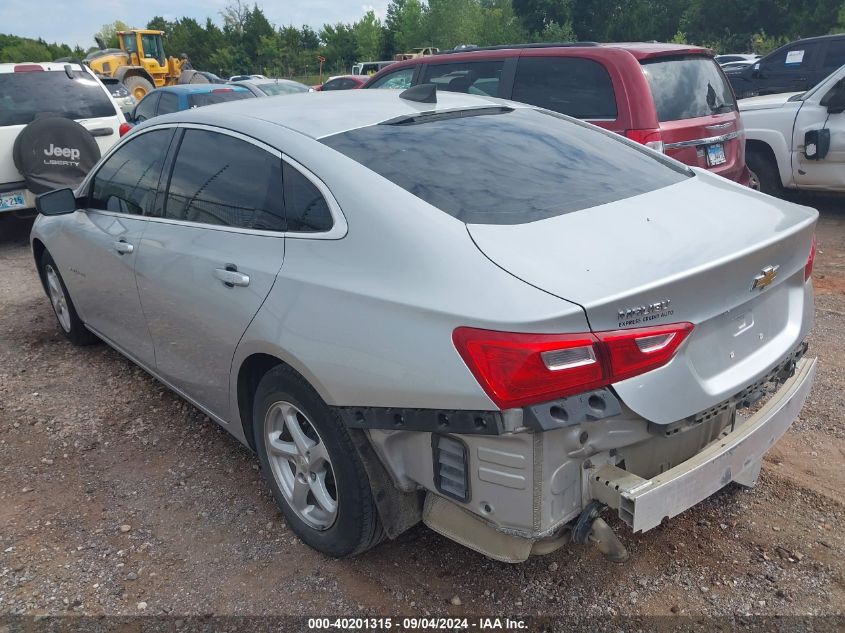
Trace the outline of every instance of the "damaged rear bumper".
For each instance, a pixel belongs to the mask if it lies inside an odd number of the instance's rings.
[[[636,532],[649,530],[659,525],[663,520],[677,515],[710,496],[732,481],[749,486],[756,482],[763,456],[786,431],[797,417],[812,386],[816,371],[816,358],[805,359],[798,362],[795,373],[760,410],[734,429],[688,460],[650,479],[645,479],[612,465],[604,465],[590,473],[590,489],[594,498],[618,510],[620,518]]]

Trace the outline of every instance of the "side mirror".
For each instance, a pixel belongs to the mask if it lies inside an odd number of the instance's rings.
[[[830,129],[818,129],[805,132],[804,147],[804,155],[809,160],[823,160],[827,155],[830,148]]]
[[[54,216],[68,214],[75,212],[78,205],[73,191],[69,188],[62,188],[41,194],[36,197],[36,208],[39,213],[46,216]]]
[[[845,86],[839,84],[822,98],[820,104],[825,107],[830,114],[837,114],[845,112]]]
[[[760,62],[757,62],[753,65],[752,70],[752,76],[757,77],[762,75],[761,70],[761,66]]]

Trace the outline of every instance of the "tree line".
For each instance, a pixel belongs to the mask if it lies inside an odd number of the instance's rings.
[[[187,16],[173,21],[155,15],[145,27],[166,31],[165,47],[169,55],[188,54],[194,67],[226,76],[243,73],[259,73],[275,76],[316,75],[322,56],[326,73],[348,72],[355,62],[385,60],[416,47],[435,46],[442,50],[465,44],[482,46],[535,41],[674,41],[708,46],[719,52],[754,52],[763,54],[790,40],[845,30],[845,0],[621,0],[391,0],[382,21],[371,9],[353,23],[324,24],[321,28],[272,25],[259,5],[235,0],[217,16],[208,16],[203,22]],[[0,61],[42,61],[67,56],[85,56],[81,48],[0,34]],[[110,46],[117,46],[116,32],[129,26],[117,21],[96,33]]]

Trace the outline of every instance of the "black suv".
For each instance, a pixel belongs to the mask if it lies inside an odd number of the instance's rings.
[[[804,39],[782,46],[748,67],[740,69],[725,69],[725,73],[731,83],[738,98],[787,92],[802,92],[808,90],[845,63],[845,33]]]

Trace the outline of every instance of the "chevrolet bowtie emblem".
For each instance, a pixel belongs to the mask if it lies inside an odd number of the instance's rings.
[[[767,266],[761,270],[761,271],[754,279],[751,290],[763,290],[775,280],[778,274],[779,266]]]

